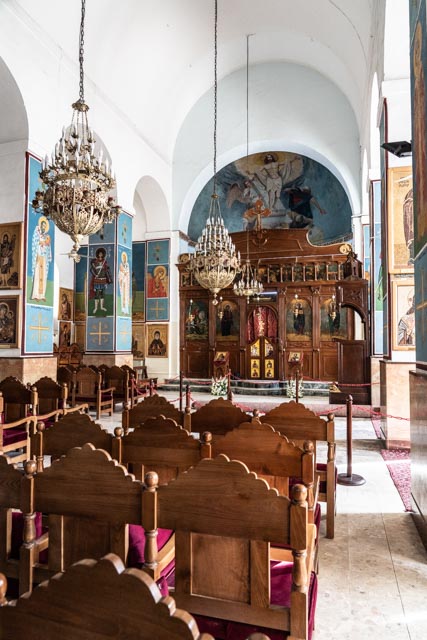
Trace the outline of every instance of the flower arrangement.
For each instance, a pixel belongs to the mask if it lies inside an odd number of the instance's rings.
[[[294,378],[287,381],[286,394],[287,398],[295,398],[296,396],[296,382]],[[303,381],[301,377],[299,380],[298,390],[298,394],[299,398],[305,397],[304,396],[304,394]]]
[[[217,379],[212,378],[211,393],[212,395],[217,396],[223,396],[227,394],[228,386],[228,378],[226,377],[222,377]]]

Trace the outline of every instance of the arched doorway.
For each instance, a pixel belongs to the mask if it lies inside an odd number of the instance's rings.
[[[248,379],[261,380],[278,379],[278,355],[277,351],[278,337],[278,326],[277,311],[269,306],[262,306],[258,305],[248,312],[246,324],[247,359],[246,357],[247,367],[246,375]]]

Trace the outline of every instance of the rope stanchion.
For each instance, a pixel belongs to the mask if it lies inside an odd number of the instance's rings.
[[[349,395],[346,400],[347,416],[346,415],[347,425],[347,473],[338,474],[337,482],[341,485],[350,486],[360,486],[366,483],[366,480],[361,476],[357,474],[353,474],[352,467],[352,417],[353,399],[351,395]]]

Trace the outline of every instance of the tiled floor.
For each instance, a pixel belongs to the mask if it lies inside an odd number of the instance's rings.
[[[332,541],[324,538],[325,522],[321,523],[319,589],[314,640],[427,640],[427,555],[409,513],[405,513],[403,504],[380,454],[380,442],[376,438],[370,420],[355,419],[353,425],[353,472],[362,475],[366,480],[366,484],[358,487],[337,486],[337,502],[336,535]],[[346,432],[345,419],[336,418],[337,458],[340,472],[346,471]],[[110,419],[102,421],[109,429],[118,425],[120,418],[117,414]],[[212,399],[209,394],[199,394],[196,399]],[[173,399],[177,397],[172,392],[163,394]],[[278,398],[271,398],[272,403],[278,403]],[[310,404],[316,401],[310,397]]]

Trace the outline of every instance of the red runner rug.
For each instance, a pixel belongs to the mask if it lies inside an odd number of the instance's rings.
[[[411,478],[410,455],[410,451],[405,449],[382,449],[380,452],[386,464],[392,479],[398,491],[404,505],[406,511],[412,511],[411,490]]]

